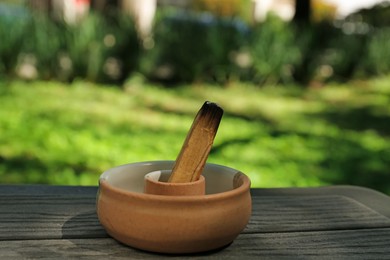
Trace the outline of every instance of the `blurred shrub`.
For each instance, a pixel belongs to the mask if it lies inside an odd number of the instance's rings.
[[[301,59],[300,63],[296,66],[293,72],[293,76],[295,81],[305,84],[312,80],[316,78],[318,71],[322,65],[322,61],[327,54],[325,50],[329,48],[329,43],[337,34],[337,30],[332,26],[328,23],[324,21],[325,22],[311,24],[305,27],[296,26],[291,28],[294,33],[295,43],[299,50],[301,54]]]
[[[13,71],[16,66],[17,62],[17,56],[21,51],[23,44],[23,39],[28,23],[27,19],[21,19],[21,17],[8,17],[2,14],[0,17],[0,74],[13,74]]]
[[[65,40],[61,55],[62,63],[60,59],[60,68],[65,70],[70,68],[73,73],[69,74],[73,77],[86,77],[87,79],[96,81],[103,66],[104,58],[106,50],[103,42],[106,31],[107,30],[106,25],[100,17],[96,15],[89,15],[79,24],[65,26],[65,35],[64,40]],[[66,64],[65,59],[69,58],[69,67],[62,65]]]
[[[19,58],[18,66],[25,66],[26,63],[31,63],[30,66],[35,66],[39,77],[44,78],[49,78],[53,76],[53,69],[56,65],[56,60],[57,54],[62,45],[61,38],[62,33],[59,27],[46,16],[37,14],[30,17],[27,26],[24,26],[23,45]]]
[[[53,78],[69,81],[77,77],[82,77],[92,81],[107,81],[116,82],[123,81],[131,71],[137,69],[139,50],[139,43],[132,19],[127,16],[117,14],[107,17],[95,14],[91,14],[79,23],[69,25],[59,22],[55,22],[45,15],[37,14],[20,19],[3,20],[0,16],[0,36],[1,40],[0,49],[0,71],[11,76],[15,70],[20,77],[31,79],[39,77],[44,79]]]
[[[79,24],[66,26],[65,40],[60,59],[60,67],[63,71],[71,68],[71,77],[85,77],[92,81],[121,81],[125,79],[130,71],[136,69],[139,50],[139,44],[133,22],[129,17],[123,15],[117,14],[110,17],[103,17],[97,14],[90,15]],[[71,67],[67,66],[70,61]]]
[[[312,79],[319,81],[334,80],[340,80],[344,81],[353,77],[357,69],[362,62],[362,57],[364,57],[364,53],[366,41],[366,37],[363,35],[347,35],[339,32],[335,37],[331,37],[327,42],[324,47],[320,49],[321,51],[316,59],[312,63],[315,70]]]
[[[131,18],[126,15],[115,15],[109,22],[109,29],[103,40],[105,45],[107,48],[107,54],[108,60],[106,59],[105,75],[110,76],[109,63],[113,61],[112,58],[120,61],[120,73],[116,79],[122,82],[134,71],[139,70],[139,60],[141,53],[141,47],[134,24],[134,22]]]
[[[155,29],[155,47],[148,52],[148,57],[153,59],[153,62],[145,62],[148,66],[143,67],[150,76],[167,80],[182,81],[216,81],[222,83],[227,81],[237,73],[235,64],[231,60],[232,54],[240,48],[247,32],[247,27],[242,23],[234,19],[217,18],[210,15],[189,13],[186,12],[179,15],[163,17],[157,25]]]
[[[390,53],[389,49],[390,31],[390,3],[384,2],[376,5],[369,9],[363,9],[349,15],[343,20],[339,20],[334,23],[342,34],[338,36],[336,40],[340,42],[339,46],[344,47],[344,52],[348,54],[348,59],[350,63],[355,65],[352,67],[353,73],[348,74],[343,71],[340,73],[346,77],[367,77],[390,73]]]
[[[390,72],[390,27],[386,27],[388,28],[383,28],[374,32],[368,41],[367,48],[365,52],[366,56],[365,57],[364,71],[366,71],[366,74],[371,75],[385,74]]]
[[[248,79],[258,84],[271,83],[290,83],[293,79],[293,72],[296,66],[300,65],[301,59],[301,53],[295,41],[294,33],[292,29],[288,24],[283,22],[276,17],[269,17],[266,22],[257,25],[253,30],[249,46],[249,52],[252,60],[250,78]]]

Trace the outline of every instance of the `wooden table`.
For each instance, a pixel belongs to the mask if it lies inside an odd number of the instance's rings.
[[[233,243],[223,249],[202,254],[182,256],[179,258],[199,258],[203,257],[219,259],[229,258],[238,259],[252,258],[273,259],[390,259],[390,197],[369,189],[350,186],[331,186],[333,187],[313,188],[252,189],[253,211],[251,220],[247,227]],[[109,237],[99,223],[95,211],[95,202],[97,187],[35,186],[14,186],[0,185],[0,259],[48,258],[53,259],[85,258],[98,259],[116,258],[159,259],[167,256],[145,252],[122,245]]]

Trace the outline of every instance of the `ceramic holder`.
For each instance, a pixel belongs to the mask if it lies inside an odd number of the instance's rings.
[[[119,166],[109,169],[102,174],[99,180],[99,188],[97,196],[97,214],[100,222],[110,236],[124,244],[135,248],[158,253],[179,254],[198,253],[221,248],[229,244],[238,236],[248,223],[251,213],[250,180],[246,175],[237,170],[224,166],[207,163],[202,173],[205,180],[206,191],[204,195],[174,196],[157,195],[144,192],[146,183],[153,185],[153,180],[158,182],[158,187],[171,184],[165,183],[161,169],[172,169],[175,161],[148,161]],[[153,174],[145,179],[145,176],[153,172],[158,172]]]
[[[205,195],[205,180],[204,176],[200,176],[199,180],[193,182],[183,183],[174,183],[168,182],[169,177],[171,173],[171,170],[160,170],[158,171],[154,171],[147,174],[145,176],[144,193],[149,194],[159,195],[174,196],[184,196]]]

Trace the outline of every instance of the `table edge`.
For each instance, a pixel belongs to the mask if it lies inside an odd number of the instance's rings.
[[[302,195],[302,196],[325,195],[335,195],[344,196],[354,200],[389,218],[390,218],[390,197],[378,191],[368,188],[359,186],[345,185],[333,185],[331,186],[309,187],[274,188],[257,188],[251,189],[251,194],[254,196],[297,196]]]
[[[352,199],[389,218],[390,218],[390,197],[378,191],[366,187],[347,185],[334,185],[330,186],[308,187],[291,187],[269,188],[251,188],[251,192],[252,196],[296,196],[300,195],[304,196],[325,195],[338,195],[347,197]],[[75,196],[96,196],[98,186],[76,186],[54,185],[28,184],[18,184],[14,185],[0,184],[0,195],[54,195],[71,194]]]

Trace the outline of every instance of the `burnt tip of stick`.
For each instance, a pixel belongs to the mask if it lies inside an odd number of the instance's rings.
[[[201,120],[204,120],[205,124],[211,128],[217,129],[223,115],[223,109],[217,104],[213,102],[207,101],[206,101],[201,108],[199,112],[199,118],[201,118]]]

